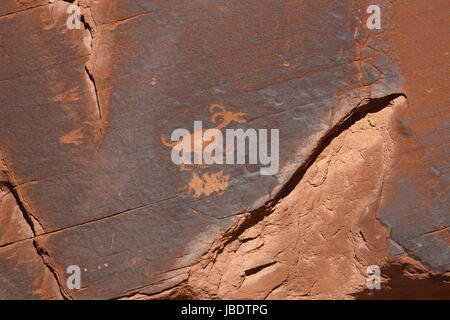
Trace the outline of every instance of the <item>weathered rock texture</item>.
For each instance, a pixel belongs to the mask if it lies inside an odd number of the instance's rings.
[[[377,216],[384,179],[390,166],[396,138],[394,114],[402,113],[407,107],[406,100],[402,97],[396,99],[386,108],[374,113],[370,113],[344,130],[327,145],[304,173],[293,191],[276,205],[272,211],[255,220],[255,216],[237,222],[191,270],[187,285],[187,292],[181,291],[182,295],[204,298],[274,299],[349,298],[365,290],[367,275],[367,267],[374,264],[386,266],[394,262],[389,256],[389,228],[378,221]],[[398,259],[410,267],[417,267],[412,276],[422,277],[428,273],[418,262],[410,262],[406,254]],[[440,291],[434,291],[434,295],[442,297],[449,294],[449,288],[444,289],[444,282]],[[399,297],[398,288],[393,288],[389,294]],[[420,297],[434,297],[428,292],[421,292]],[[389,274],[382,284],[389,286]]]
[[[338,0],[165,1],[74,0],[81,9],[81,28],[71,30],[66,27],[68,1],[3,0],[0,12],[0,299],[232,298],[449,298],[450,243],[448,196],[448,1],[405,0],[376,2],[382,9],[382,30],[366,29],[368,0]],[[202,120],[205,128],[280,129],[280,171],[274,176],[261,176],[257,165],[176,166],[171,160],[170,133],[179,127],[193,131],[193,122]],[[381,265],[383,290],[366,290],[367,265]],[[81,266],[82,289],[68,290],[66,268],[71,265]]]

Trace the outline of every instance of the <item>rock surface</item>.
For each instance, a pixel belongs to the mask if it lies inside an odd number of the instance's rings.
[[[170,0],[164,1],[75,0],[81,11],[80,30],[67,28],[69,1],[5,0],[0,9],[0,98],[0,299],[232,298],[306,299],[323,298],[450,297],[450,211],[448,207],[448,44],[447,40],[449,1],[377,1],[382,10],[382,30],[367,30],[369,0],[197,1]],[[204,128],[280,129],[279,170],[275,175],[260,175],[260,165],[175,165],[171,160],[170,134],[179,127],[194,131],[194,121],[202,121]],[[384,288],[375,292],[365,289],[368,265],[381,265]],[[70,290],[66,285],[66,268],[76,264],[82,269],[80,290]]]

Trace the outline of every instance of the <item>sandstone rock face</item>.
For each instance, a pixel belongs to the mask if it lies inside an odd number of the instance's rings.
[[[394,112],[400,112],[407,107],[405,98],[397,98],[393,105],[359,120],[334,139],[320,154],[291,193],[275,206],[274,212],[240,234],[225,246],[224,250],[213,259],[205,259],[209,264],[201,263],[192,269],[190,280],[209,294],[222,298],[294,298],[314,297],[321,298],[344,297],[360,290],[365,283],[367,267],[372,264],[383,265],[388,254],[388,230],[376,220],[383,179],[389,166],[393,149],[391,117]]]
[[[164,1],[77,0],[73,1],[6,0],[0,10],[0,299],[70,299],[233,298],[260,299],[450,298],[450,211],[448,207],[448,36],[448,1],[380,1],[382,29],[367,29],[369,0],[197,1],[172,0]],[[274,160],[275,174],[260,174],[267,164],[174,164],[171,154],[177,150],[171,135],[179,127],[188,130],[195,145],[196,133],[209,129],[279,130],[279,159]],[[381,266],[382,290],[367,290],[367,266]],[[74,265],[81,269],[81,289],[67,287],[67,268]],[[67,27],[74,8],[80,9],[79,29]],[[193,130],[200,120],[203,128]]]

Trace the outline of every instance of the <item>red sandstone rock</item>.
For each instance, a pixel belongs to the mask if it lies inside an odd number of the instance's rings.
[[[155,1],[77,0],[82,18],[79,29],[67,29],[67,1],[5,0],[0,10],[0,299],[225,298],[292,299],[381,298],[450,298],[449,272],[448,145],[448,1],[381,1],[382,30],[367,30],[367,8],[372,2],[364,0],[344,1]],[[194,121],[202,121],[205,129],[280,129],[280,170],[275,176],[259,176],[260,165],[176,166],[171,160],[170,134],[179,127],[192,130]],[[368,265],[380,265],[383,278],[381,291],[366,289]],[[80,266],[82,289],[72,290],[66,286],[66,268],[71,265]]]

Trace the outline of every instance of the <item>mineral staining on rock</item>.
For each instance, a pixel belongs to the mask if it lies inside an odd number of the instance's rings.
[[[73,4],[63,1],[26,1],[4,0],[0,9],[0,200],[0,298],[46,299],[191,297],[238,298],[361,298],[375,296],[365,288],[366,266],[380,264],[385,287],[378,294],[411,297],[421,290],[397,291],[394,285],[433,289],[446,294],[450,256],[448,241],[448,168],[447,34],[447,3],[416,0],[380,1],[381,29],[367,29],[369,1],[306,0],[284,1],[204,1],[181,4],[176,1],[75,1],[81,12],[80,28],[67,29],[68,7]],[[171,159],[170,134],[178,128],[192,128],[193,121],[203,121],[203,128],[230,129],[279,129],[280,170],[274,175],[262,176],[253,164],[176,166]],[[69,291],[65,285],[69,265],[80,266],[82,289]]]

